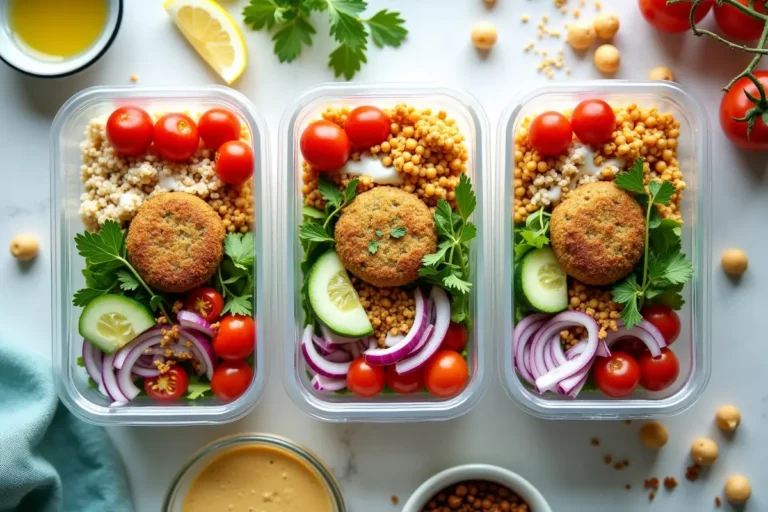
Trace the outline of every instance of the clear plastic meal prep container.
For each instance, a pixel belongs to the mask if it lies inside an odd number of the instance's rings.
[[[54,375],[58,396],[71,411],[84,420],[103,425],[172,425],[217,424],[233,421],[243,416],[253,408],[261,395],[266,381],[266,352],[263,319],[263,265],[262,234],[267,223],[264,214],[268,208],[266,127],[250,102],[239,92],[220,86],[159,88],[153,87],[110,87],[100,86],[84,90],[69,99],[57,113],[51,128],[52,266],[52,335]],[[80,197],[84,187],[80,178],[81,158],[80,143],[84,140],[86,127],[92,118],[107,115],[116,108],[125,104],[137,105],[149,111],[181,111],[202,112],[213,107],[225,107],[236,113],[250,132],[256,160],[253,180],[255,253],[256,257],[256,297],[255,312],[257,335],[253,381],[243,396],[231,403],[224,403],[213,397],[162,404],[144,395],[122,406],[111,407],[111,400],[89,386],[87,372],[77,364],[83,341],[78,332],[78,319],[82,308],[72,306],[72,295],[85,284],[81,273],[84,263],[75,246],[74,237],[85,229],[79,215]]]
[[[277,217],[282,235],[274,241],[279,244],[277,260],[285,263],[280,278],[284,285],[278,292],[282,313],[278,338],[285,343],[283,366],[284,384],[289,395],[308,414],[324,420],[339,422],[393,422],[439,420],[454,418],[466,413],[479,399],[486,388],[488,375],[485,361],[491,324],[490,303],[491,295],[485,272],[491,266],[491,241],[487,222],[490,206],[487,200],[491,174],[486,156],[487,146],[488,121],[482,108],[476,100],[462,91],[438,86],[363,84],[324,84],[311,89],[296,100],[284,113],[280,128],[280,166]],[[381,107],[393,107],[400,102],[420,108],[442,109],[455,119],[466,139],[470,155],[466,174],[471,178],[478,204],[473,220],[479,230],[472,246],[470,279],[473,284],[470,309],[474,323],[467,346],[470,375],[466,388],[455,398],[439,399],[424,392],[410,395],[380,394],[373,398],[360,398],[351,393],[318,392],[312,388],[300,348],[301,335],[306,324],[301,304],[300,290],[303,277],[300,268],[303,252],[298,236],[302,204],[301,157],[299,141],[303,129],[327,107],[373,105]]]
[[[498,248],[503,279],[498,294],[503,310],[496,320],[502,324],[500,331],[500,371],[505,388],[512,399],[530,414],[549,419],[619,419],[640,418],[676,414],[693,405],[705,388],[710,376],[710,204],[710,130],[707,116],[702,104],[675,84],[668,82],[640,82],[605,80],[548,86],[524,93],[513,99],[499,121],[498,190],[495,216],[502,246]],[[672,347],[680,362],[680,373],[676,382],[666,390],[655,393],[640,389],[625,399],[611,399],[596,391],[584,391],[574,399],[551,393],[540,394],[525,385],[514,369],[512,347],[514,294],[513,285],[512,219],[514,152],[514,135],[524,117],[550,110],[560,111],[574,107],[578,102],[590,98],[600,98],[615,106],[635,104],[644,107],[657,107],[659,111],[671,113],[680,123],[678,158],[686,186],[682,202],[682,250],[693,262],[694,276],[682,292],[686,303],[678,313],[681,321],[681,334]]]

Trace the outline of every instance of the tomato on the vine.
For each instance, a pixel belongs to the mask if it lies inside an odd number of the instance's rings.
[[[172,401],[181,398],[187,391],[189,379],[186,371],[181,367],[174,365],[167,372],[155,377],[148,377],[144,379],[144,388],[147,394],[154,399],[160,401]]]
[[[384,389],[386,379],[384,367],[380,366],[371,365],[366,362],[364,357],[361,356],[352,362],[348,371],[347,378],[347,386],[349,390],[362,397],[371,397],[376,395]]]
[[[421,369],[400,376],[396,371],[395,365],[386,366],[386,383],[389,388],[398,393],[405,394],[415,393],[423,389],[424,385],[424,379],[423,370]]]
[[[616,127],[616,117],[614,111],[607,102],[597,99],[591,99],[580,102],[573,111],[571,118],[571,125],[574,133],[580,141],[586,144],[601,144],[611,140],[614,131]]]
[[[366,149],[386,141],[390,133],[391,127],[391,121],[384,111],[377,107],[371,106],[362,106],[356,108],[350,112],[344,125],[344,129],[353,147],[357,148]]]
[[[232,315],[227,315],[221,319],[218,330],[213,340],[212,345],[215,354],[219,357],[226,360],[237,360],[246,358],[253,352],[256,341],[256,328],[254,320],[250,316]]]
[[[690,22],[690,13],[692,4],[688,3],[683,3],[668,5],[666,0],[639,0],[640,9],[647,22],[662,32],[668,32],[675,33],[684,32],[691,29]],[[704,19],[714,4],[714,0],[710,0],[702,3],[696,10],[695,18],[696,24]]]
[[[725,93],[721,101],[720,110],[720,124],[723,131],[730,141],[738,147],[747,150],[768,151],[768,125],[763,117],[768,110],[768,103],[756,112],[754,124],[750,133],[748,133],[748,122],[736,121],[736,119],[743,119],[751,109],[757,107],[744,93],[748,93],[759,100],[760,94],[755,85],[749,78],[743,77],[734,84],[729,91]],[[768,92],[768,70],[752,72]]]
[[[459,352],[463,351],[466,345],[468,336],[466,327],[461,324],[451,322],[442,343],[441,348]]]
[[[162,117],[155,123],[153,137],[156,151],[163,158],[173,161],[185,161],[192,157],[197,151],[199,144],[199,134],[197,125],[189,116],[179,113],[171,113]]]
[[[650,391],[661,391],[667,388],[673,384],[677,378],[679,373],[679,363],[675,354],[669,348],[663,348],[659,357],[653,358],[649,352],[643,354],[639,357],[638,362],[640,369],[640,384],[646,389]]]
[[[571,143],[573,134],[571,125],[567,118],[558,112],[551,111],[542,113],[531,122],[528,133],[531,144],[536,151],[545,156],[555,156],[564,152]]]
[[[465,359],[459,354],[452,350],[440,350],[434,354],[426,364],[424,368],[424,375],[425,385],[429,392],[434,395],[443,398],[449,398],[458,395],[466,385],[468,378],[468,367]]]
[[[764,26],[764,21],[756,19],[744,13],[737,8],[724,2],[721,6],[715,6],[714,15],[718,27],[728,36],[735,39],[746,40],[758,39],[762,33]],[[766,13],[765,5],[756,0],[753,7],[755,11],[762,14]],[[735,0],[745,6],[749,6],[749,0]]]
[[[254,373],[253,370],[247,362],[243,360],[236,361],[223,361],[214,369],[213,377],[211,381],[211,388],[214,395],[221,400],[227,402],[233,401],[241,396],[248,388],[253,378]]]
[[[192,290],[188,293],[185,300],[185,309],[192,312],[196,313],[209,322],[214,322],[219,316],[224,306],[224,300],[220,293],[214,289],[209,287],[203,287]]]
[[[644,319],[655,326],[661,333],[668,346],[676,341],[681,331],[681,322],[676,312],[668,306],[660,305],[652,305],[644,308],[641,313]]]
[[[239,185],[243,183],[253,175],[254,171],[254,153],[249,143],[239,140],[225,142],[216,152],[215,161],[215,166],[216,174],[222,182],[233,185]]]
[[[351,144],[347,133],[338,125],[329,121],[321,120],[313,123],[306,127],[300,138],[300,147],[302,155],[307,163],[314,169],[318,171],[336,171],[345,165],[349,158],[351,149]]]
[[[107,138],[118,154],[125,156],[135,156],[146,152],[152,142],[153,134],[153,124],[152,119],[146,111],[140,108],[131,106],[117,108],[109,117],[106,126]]]
[[[637,362],[631,355],[624,352],[614,351],[610,357],[603,357],[597,358],[593,366],[595,382],[598,388],[606,395],[612,397],[623,397],[632,393],[636,388],[640,381],[640,368]]]
[[[199,134],[208,149],[218,150],[224,143],[240,139],[241,131],[241,126],[239,118],[230,110],[222,108],[212,108],[204,113],[199,119],[198,124]]]

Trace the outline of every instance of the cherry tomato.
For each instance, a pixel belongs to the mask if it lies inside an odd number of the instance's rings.
[[[465,359],[459,354],[452,350],[439,350],[426,364],[424,368],[424,376],[425,384],[430,393],[436,396],[444,398],[449,398],[455,396],[460,393],[465,386],[468,379],[468,367]]]
[[[607,102],[597,99],[584,100],[576,106],[571,117],[571,123],[573,131],[580,141],[586,144],[602,144],[612,139],[613,133],[616,127],[616,118],[613,110]]]
[[[135,156],[146,152],[152,142],[153,134],[153,124],[152,119],[146,111],[137,107],[128,106],[118,108],[109,116],[106,126],[107,138],[118,154],[125,156]]]
[[[219,357],[226,360],[237,360],[242,359],[248,356],[253,352],[256,341],[256,328],[255,323],[251,317],[238,315],[228,315],[221,319],[218,331],[215,336],[212,344],[215,354]]]
[[[673,352],[667,348],[663,348],[661,355],[657,358],[653,358],[649,352],[641,355],[638,361],[640,369],[640,384],[646,389],[650,391],[660,391],[666,389],[674,383],[679,374],[679,363],[677,358]]]
[[[222,296],[215,289],[208,287],[203,287],[192,290],[188,293],[185,300],[185,309],[192,312],[196,313],[209,322],[214,322],[219,316],[224,306],[224,301]]]
[[[679,336],[681,329],[681,323],[678,316],[675,311],[668,307],[663,305],[653,305],[645,307],[641,313],[645,320],[651,323],[659,330],[666,341],[667,345],[671,345]]]
[[[629,353],[631,355],[636,358],[648,350],[646,345],[640,339],[633,336],[629,336],[618,340],[611,348],[612,351],[617,351]]]
[[[746,97],[745,91],[750,93],[754,98],[759,98],[760,94],[752,81],[745,77],[738,80],[722,98],[720,108],[720,124],[723,131],[730,141],[739,148],[747,150],[762,151],[768,150],[768,126],[759,114],[756,118],[752,131],[748,134],[748,123],[734,120],[745,117],[747,111],[755,107],[755,104]],[[754,71],[754,73],[763,86],[768,90],[768,70]]]
[[[165,373],[157,377],[147,378],[144,379],[144,388],[147,394],[154,399],[160,401],[172,401],[180,398],[187,392],[189,378],[185,370],[177,365],[174,365]]]
[[[241,135],[241,126],[239,118],[232,111],[222,108],[214,108],[205,112],[200,118],[198,122],[199,134],[208,149],[217,150],[226,142],[239,140]]]
[[[395,365],[386,366],[386,383],[389,387],[389,388],[398,393],[407,394],[418,392],[424,388],[424,379],[423,370],[421,369],[402,375],[396,374]]]
[[[529,135],[530,141],[535,150],[542,155],[549,156],[554,156],[564,152],[571,143],[573,134],[571,125],[567,118],[558,112],[550,111],[539,115],[532,122],[529,128]]]
[[[153,139],[157,153],[163,158],[173,161],[185,161],[192,157],[197,151],[199,144],[199,134],[197,125],[189,116],[179,113],[172,113],[162,117],[155,123]]]
[[[215,160],[216,168],[216,174],[222,182],[233,185],[239,185],[243,183],[253,175],[254,169],[254,156],[253,151],[250,145],[240,140],[225,142],[219,149],[216,154]]]
[[[253,378],[253,369],[243,360],[236,361],[223,361],[218,365],[214,371],[211,383],[211,388],[214,395],[221,400],[227,402],[233,401],[241,396],[248,388]]]
[[[348,116],[344,126],[344,129],[353,147],[358,148],[369,148],[379,144],[387,140],[390,133],[391,126],[391,122],[388,116],[379,108],[372,106],[361,106],[353,110]]]
[[[352,362],[347,375],[347,386],[349,390],[362,397],[371,397],[376,395],[384,389],[386,379],[384,367],[371,365],[366,362],[364,357],[359,357]]]
[[[329,121],[322,120],[310,124],[301,135],[300,144],[301,153],[308,164],[314,169],[320,171],[335,171],[344,166],[349,158],[351,149],[351,144],[347,133],[339,126]]]
[[[722,31],[728,36],[735,39],[746,40],[758,39],[762,32],[764,25],[762,21],[745,14],[735,7],[725,3],[720,6],[716,6],[714,10],[714,16],[717,24]],[[754,10],[765,15],[766,10],[764,4],[758,1],[754,1]],[[750,0],[736,0],[743,5],[748,6]]]
[[[596,359],[593,368],[596,386],[606,395],[612,397],[623,397],[632,393],[638,385],[640,381],[640,369],[636,360],[630,355],[624,352],[614,351],[610,357],[601,357]]]
[[[441,348],[446,349],[453,350],[460,353],[465,347],[467,342],[467,330],[463,325],[451,322],[449,326],[442,344]]]
[[[691,8],[691,4],[685,3],[671,5],[667,5],[667,0],[639,0],[640,9],[647,22],[660,31],[673,33],[684,32],[691,29],[689,18]],[[705,17],[714,4],[714,0],[703,2],[696,11],[695,20],[698,24]]]

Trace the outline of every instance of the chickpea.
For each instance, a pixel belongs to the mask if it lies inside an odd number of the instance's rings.
[[[651,421],[642,426],[640,433],[641,440],[645,446],[651,449],[657,450],[663,447],[667,442],[669,438],[669,434],[667,428],[661,423],[657,421]]]
[[[659,66],[650,70],[648,77],[651,80],[657,80],[674,81],[675,77],[674,73],[669,67],[663,66]]]
[[[738,505],[746,503],[751,496],[751,485],[746,476],[736,474],[728,478],[725,485],[725,492],[726,498],[730,503]]]
[[[717,459],[719,452],[717,444],[712,440],[708,438],[699,438],[694,441],[691,450],[691,456],[695,462],[703,466],[708,466],[713,464]]]
[[[471,40],[475,48],[486,51],[491,49],[495,44],[497,40],[497,31],[494,25],[489,22],[479,22],[472,27],[471,34]]]
[[[616,73],[620,65],[620,52],[615,46],[608,44],[604,44],[597,48],[594,55],[594,63],[597,69],[602,72],[608,74]]]
[[[729,274],[736,275],[742,274],[746,271],[748,264],[748,259],[746,253],[740,249],[733,248],[725,251],[722,255],[721,263],[725,272]]]
[[[568,44],[573,48],[577,50],[583,50],[588,48],[594,41],[596,36],[594,27],[585,22],[575,22],[568,25],[567,40]]]
[[[495,6],[497,0],[483,0],[483,1],[488,8],[491,8]]]
[[[38,255],[39,249],[39,244],[37,240],[33,235],[27,234],[19,234],[12,239],[10,246],[11,253],[18,261],[31,261]]]
[[[620,24],[618,16],[614,13],[600,13],[596,18],[593,25],[598,38],[606,40],[612,39],[618,31]]]
[[[739,411],[734,405],[726,405],[721,407],[716,411],[715,422],[718,428],[724,432],[732,432],[736,430],[740,424],[741,420],[741,416]]]

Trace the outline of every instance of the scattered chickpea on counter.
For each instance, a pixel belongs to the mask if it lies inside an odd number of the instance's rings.
[[[600,13],[595,19],[593,24],[594,30],[598,38],[605,40],[609,40],[613,38],[619,30],[620,24],[618,16],[614,13]]]
[[[620,51],[614,46],[610,44],[605,44],[598,47],[595,52],[593,60],[596,68],[603,73],[608,74],[613,74],[619,69],[620,63]]]
[[[567,43],[573,48],[577,50],[584,50],[590,47],[595,40],[596,34],[594,27],[586,22],[569,23],[567,35]]]
[[[10,250],[13,257],[20,261],[31,261],[39,254],[39,244],[37,240],[33,235],[27,234],[19,234],[12,239],[10,246]]]
[[[726,405],[721,407],[716,411],[715,422],[718,428],[722,431],[727,433],[735,431],[741,423],[741,416],[738,408],[732,405]]]
[[[491,22],[479,22],[472,27],[471,34],[472,45],[478,50],[487,51],[491,49],[496,44],[498,35],[496,27]]]
[[[751,496],[751,485],[749,480],[745,476],[736,474],[728,478],[725,485],[725,492],[726,498],[731,504],[738,505],[746,503]]]
[[[719,450],[717,444],[712,439],[706,438],[699,438],[694,441],[691,448],[691,458],[698,464],[704,466],[710,466],[715,462],[719,454]]]
[[[664,66],[658,66],[652,69],[651,69],[648,76],[649,80],[675,81],[675,77],[674,73],[671,68]]]
[[[721,263],[725,272],[732,275],[742,275],[747,269],[748,263],[748,259],[744,250],[733,248],[725,251],[722,255]]]
[[[669,433],[666,427],[661,423],[657,421],[649,421],[640,429],[640,438],[644,445],[650,449],[658,450],[668,443]]]

